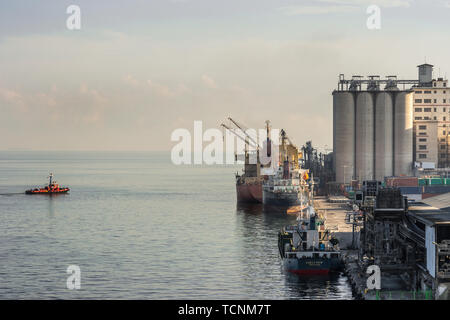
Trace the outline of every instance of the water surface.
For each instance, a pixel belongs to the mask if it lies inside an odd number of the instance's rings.
[[[305,278],[285,274],[282,270],[277,247],[277,232],[283,225],[293,223],[295,219],[272,212],[265,212],[261,206],[236,206],[234,175],[240,166],[176,166],[171,164],[168,153],[84,152],[0,152],[0,299],[351,299],[351,290],[344,276]],[[70,194],[55,196],[29,195],[21,194],[25,189],[45,184],[49,172],[53,172],[58,182],[71,188]],[[81,290],[68,290],[66,286],[66,270],[69,265],[78,265],[81,270]]]

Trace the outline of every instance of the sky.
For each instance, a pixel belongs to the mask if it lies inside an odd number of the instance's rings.
[[[294,142],[301,146],[309,139],[319,148],[332,150],[332,92],[337,86],[339,74],[352,75],[396,75],[400,78],[417,79],[417,65],[426,62],[435,65],[435,76],[445,77],[450,70],[450,37],[450,1],[432,0],[233,0],[76,0],[66,1],[0,0],[0,150],[170,150],[176,143],[169,140],[174,129],[185,128],[193,132],[194,120],[203,120],[203,128],[218,128],[229,115],[251,128],[263,128],[265,120],[271,120],[273,128],[284,128]],[[72,3],[81,9],[81,30],[69,30],[65,24],[69,16],[65,11]],[[381,29],[367,29],[367,7],[374,4],[380,7]]]

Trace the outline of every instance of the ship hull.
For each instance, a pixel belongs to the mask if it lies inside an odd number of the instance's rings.
[[[47,195],[60,194],[64,194],[69,192],[69,189],[65,190],[55,191],[40,191],[28,190],[24,193],[32,195],[31,194]]]
[[[262,183],[248,184],[244,183],[242,184],[236,184],[236,188],[237,200],[238,203],[261,203],[262,201]]]
[[[299,259],[293,258],[284,258],[283,261],[284,267],[288,272],[300,275],[323,275],[328,274],[331,272],[339,271],[341,268],[341,264],[340,260],[336,259],[318,258],[303,258]]]
[[[275,193],[267,190],[263,190],[263,204],[269,206],[279,207],[286,208],[290,208],[295,206],[299,206],[301,204],[298,193]]]

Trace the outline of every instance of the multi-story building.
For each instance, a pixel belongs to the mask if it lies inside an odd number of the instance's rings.
[[[435,167],[444,168],[450,166],[450,137],[449,133],[450,125],[450,90],[447,79],[442,78],[432,79],[433,66],[429,64],[418,65],[419,71],[419,84],[413,86],[414,94],[413,110],[414,128],[414,153],[413,157],[416,162],[429,163],[434,163]]]

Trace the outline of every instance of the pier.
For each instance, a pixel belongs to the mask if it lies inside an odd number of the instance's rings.
[[[352,287],[354,295],[357,299],[376,300],[450,300],[450,196],[446,205],[445,199],[439,199],[439,208],[423,203],[408,206],[407,199],[395,188],[380,188],[376,193],[364,194],[362,200],[356,208],[353,201],[340,197],[316,197],[314,204],[318,213],[326,219],[327,227],[338,238],[340,247],[344,252],[345,273]],[[367,271],[370,265],[380,270],[380,288],[368,288],[368,279],[375,274]],[[351,218],[357,216],[362,217],[361,221]]]

